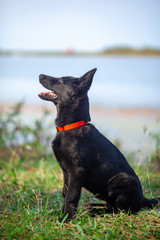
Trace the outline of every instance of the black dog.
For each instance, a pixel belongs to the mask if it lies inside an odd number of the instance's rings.
[[[100,199],[105,200],[111,210],[115,211],[122,210],[137,212],[142,207],[152,207],[152,205],[157,205],[160,199],[147,199],[143,196],[141,184],[138,177],[130,166],[121,152],[90,123],[89,104],[87,93],[91,85],[96,69],[94,69],[79,78],[69,77],[56,78],[44,75],[39,76],[40,83],[46,88],[53,92],[43,92],[39,94],[39,97],[45,100],[51,101],[57,106],[57,117],[55,121],[57,128],[57,134],[54,141],[52,143],[52,147],[56,157],[63,171],[64,177],[63,195],[64,199],[63,210],[63,219],[68,213],[67,221],[72,218],[77,208],[81,193],[81,188],[84,187],[95,195]]]

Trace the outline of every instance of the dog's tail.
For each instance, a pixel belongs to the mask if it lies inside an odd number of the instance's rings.
[[[150,199],[144,198],[143,204],[142,207],[144,207],[153,208],[153,207],[158,205],[159,203],[160,205],[160,197],[158,198],[154,198]]]

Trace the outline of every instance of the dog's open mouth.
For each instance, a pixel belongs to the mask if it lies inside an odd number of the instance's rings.
[[[41,92],[39,95],[40,98],[44,100],[52,101],[58,97],[57,93],[52,91],[53,92],[46,91],[45,92]]]

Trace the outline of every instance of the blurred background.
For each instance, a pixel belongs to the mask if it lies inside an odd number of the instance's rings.
[[[70,0],[66,1],[46,0],[0,0],[0,81],[1,85],[0,90],[0,103],[1,111],[5,112],[9,111],[10,107],[20,101],[24,102],[21,118],[26,124],[31,124],[34,119],[41,118],[45,108],[52,112],[50,119],[53,123],[56,115],[55,108],[52,103],[43,101],[38,97],[38,93],[44,90],[40,83],[38,78],[41,73],[56,77],[65,76],[71,76],[78,77],[95,67],[98,69],[95,75],[93,83],[89,93],[91,109],[92,121],[108,138],[115,139],[121,144],[122,149],[127,150],[132,150],[151,151],[153,147],[150,139],[151,133],[160,132],[160,25],[160,0],[136,0],[132,1],[124,0],[93,0],[84,0],[78,1]]]

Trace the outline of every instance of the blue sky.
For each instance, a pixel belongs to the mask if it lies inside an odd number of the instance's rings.
[[[129,45],[137,48],[149,46],[160,48],[160,0],[80,0],[82,1],[69,0],[0,0],[0,49],[14,49],[37,50],[65,50],[69,48],[73,48],[77,51],[93,51],[101,50],[107,47],[118,45]]]

